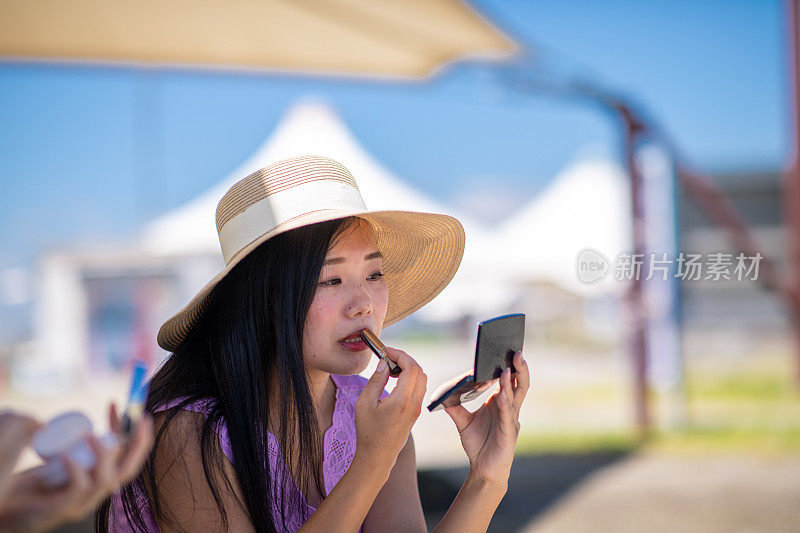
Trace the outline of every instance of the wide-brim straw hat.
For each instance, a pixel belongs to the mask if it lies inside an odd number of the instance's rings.
[[[158,333],[158,344],[167,351],[176,351],[210,303],[211,290],[242,260],[258,246],[276,235],[306,225],[353,216],[366,220],[376,233],[378,249],[384,257],[382,271],[388,287],[388,307],[383,326],[388,326],[411,314],[433,299],[450,281],[460,265],[465,245],[464,229],[458,220],[449,215],[395,210],[368,210],[353,176],[343,165],[329,158],[309,155],[290,158],[276,162],[245,177],[233,185],[220,200],[216,212],[216,222],[225,268],[203,287],[187,305],[162,325]]]

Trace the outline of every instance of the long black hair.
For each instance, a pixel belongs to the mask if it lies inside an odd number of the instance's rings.
[[[324,497],[322,473],[322,440],[303,361],[302,344],[305,319],[313,299],[322,265],[327,252],[344,233],[355,226],[360,219],[350,217],[306,226],[282,233],[261,244],[238,263],[212,290],[208,306],[183,342],[153,376],[145,409],[149,413],[171,401],[186,398],[166,412],[165,420],[156,433],[153,448],[139,475],[121,490],[122,503],[129,522],[138,530],[147,530],[137,502],[146,493],[153,516],[167,524],[171,519],[160,498],[155,473],[156,452],[167,428],[183,406],[200,399],[212,399],[211,408],[199,432],[204,473],[220,513],[223,526],[228,524],[221,497],[223,490],[233,495],[233,487],[224,474],[224,457],[216,443],[215,427],[224,419],[233,453],[233,464],[245,502],[240,502],[257,532],[284,529],[286,515],[294,508],[306,518],[306,507],[285,493],[283,483],[273,484],[276,473],[270,471],[267,450],[267,431],[270,426],[270,405],[279,418],[273,425],[280,429],[276,435],[286,463],[298,487],[305,495],[313,487]],[[111,499],[100,506],[95,515],[95,530],[107,532]],[[280,510],[274,517],[272,502]],[[281,487],[276,494],[272,486]]]

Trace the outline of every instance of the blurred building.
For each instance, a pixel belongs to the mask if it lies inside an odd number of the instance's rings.
[[[786,320],[788,310],[779,295],[765,289],[756,281],[702,279],[682,282],[684,327],[687,331],[704,330],[710,334],[716,332],[720,338],[728,338],[732,347],[747,337],[752,340],[769,337],[786,331],[788,324]],[[786,264],[786,234],[782,226],[783,210],[781,195],[782,173],[774,170],[757,170],[714,174],[712,178],[734,205],[747,224],[765,254],[780,268]],[[681,197],[680,205],[681,251],[706,255],[714,253],[736,253],[725,230],[714,225],[709,219],[684,193]]]

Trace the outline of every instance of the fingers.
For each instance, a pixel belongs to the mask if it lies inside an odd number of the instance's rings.
[[[25,471],[15,476],[14,493],[18,501],[24,503],[25,509],[35,511],[36,526],[29,529],[46,530],[57,524],[81,519],[121,484],[131,478],[139,469],[147,452],[151,448],[153,423],[151,417],[146,415],[138,425],[130,440],[126,454],[120,461],[121,448],[119,444],[107,445],[103,443],[115,441],[115,434],[109,433],[100,438],[90,433],[84,436],[84,441],[89,450],[74,449],[69,453],[60,454],[56,466],[63,466],[67,475],[65,484],[60,484],[50,475],[59,471],[48,468],[51,464]],[[95,459],[91,469],[84,466],[88,460],[88,451]]]
[[[444,409],[447,414],[448,414],[455,424],[459,434],[468,426],[472,419],[474,413],[470,413],[462,404],[458,404]]]
[[[0,413],[0,473],[7,469],[10,470],[16,462],[18,455],[31,440],[35,431],[39,428],[41,424],[31,417],[10,410],[6,410]]]
[[[398,378],[397,384],[390,395],[390,399],[395,398],[403,401],[409,399],[413,396],[418,376],[423,373],[421,368],[417,362],[410,356],[401,350],[387,347],[388,354],[398,365],[402,370]]]
[[[0,412],[0,424],[4,430],[0,438],[4,440],[8,432],[13,430],[16,434],[25,434],[32,435],[35,430],[39,428],[41,424],[33,418],[25,414],[6,409]]]
[[[382,360],[379,364],[380,372],[376,372],[365,386],[355,406],[356,429],[358,434],[355,461],[367,461],[374,468],[379,465],[387,465],[390,470],[396,460],[399,452],[408,441],[410,430],[420,414],[422,401],[427,387],[427,378],[417,363],[407,353],[395,349],[387,348],[389,358],[395,361],[401,369],[396,385],[390,394],[379,400],[390,373],[387,366]]]
[[[0,414],[0,500],[4,497],[8,488],[10,473],[16,464],[19,457],[24,448],[30,443],[36,430],[42,425],[29,416],[4,409]]]
[[[121,422],[115,402],[111,402],[109,406],[109,410],[108,414],[109,418],[109,427],[111,431],[117,434],[121,434]]]
[[[144,415],[137,425],[133,436],[129,442],[125,455],[121,458],[118,469],[117,484],[126,483],[138,473],[153,443],[153,418],[149,415]]]
[[[408,413],[412,413],[415,419],[420,415],[422,403],[427,389],[427,376],[419,365],[413,358],[403,351],[387,347],[387,352],[391,350],[390,357],[394,359],[402,370],[399,376],[397,384],[390,395],[385,401],[399,407]]]
[[[84,495],[88,494],[92,487],[92,482],[88,471],[85,470],[66,454],[62,454],[61,457],[69,476],[68,486],[63,491],[72,494],[75,501],[83,500]]]
[[[117,482],[117,460],[121,450],[119,445],[112,446],[111,448],[106,447],[95,435],[91,434],[85,438],[95,456],[95,465],[91,473],[92,481],[96,492],[110,492],[116,488]]]
[[[360,396],[363,400],[372,406],[377,405],[379,399],[388,381],[389,377],[388,365],[385,361],[380,360],[375,371],[364,388]]]
[[[500,431],[504,434],[512,438],[516,441],[520,426],[516,415],[513,410],[512,401],[506,392],[506,389],[501,386],[501,390],[496,396],[495,400],[500,419]]]
[[[517,351],[514,356],[513,360],[513,364],[516,371],[514,374],[515,381],[513,403],[518,414],[530,386],[530,371],[521,351]]]
[[[423,372],[421,370],[416,381],[413,393],[411,399],[413,406],[418,406],[421,410],[421,406],[427,389],[427,384],[428,376]]]
[[[515,417],[517,416],[517,412],[514,401],[515,395],[513,387],[511,381],[511,373],[508,368],[502,372],[499,380],[500,384],[500,393],[505,395],[505,396],[509,401],[510,406]]]

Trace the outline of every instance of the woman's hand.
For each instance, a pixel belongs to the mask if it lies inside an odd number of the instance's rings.
[[[40,466],[10,476],[8,495],[0,504],[0,522],[3,526],[3,531],[44,531],[62,523],[81,519],[122,484],[130,480],[139,470],[152,444],[153,434],[152,418],[146,416],[138,424],[135,432],[127,444],[106,448],[94,434],[85,437],[96,458],[95,466],[88,471],[79,466],[66,455],[62,457],[69,473],[69,480],[65,486],[53,489],[43,486],[39,474]],[[118,421],[113,403],[109,411],[111,427],[116,431],[118,427]]]
[[[5,410],[0,413],[0,502],[5,494],[10,474],[23,450],[31,442],[34,433],[41,425],[38,421],[27,415],[9,410]]]
[[[516,371],[513,375],[508,368],[500,375],[500,390],[495,393],[475,412],[471,413],[460,404],[446,409],[458,429],[462,444],[470,462],[470,474],[474,479],[489,482],[493,484],[507,484],[520,426],[519,419],[519,411],[530,385],[530,376],[527,364],[519,351],[514,354],[513,364]]]
[[[389,377],[389,372],[385,362],[381,361],[356,402],[355,411],[357,438],[357,446],[354,460],[364,461],[371,465],[381,465],[386,467],[384,474],[388,475],[400,451],[405,445],[413,425],[420,414],[422,402],[427,388],[427,377],[415,360],[410,356],[401,350],[387,347],[387,353],[402,369],[396,386],[388,397],[380,398]]]

